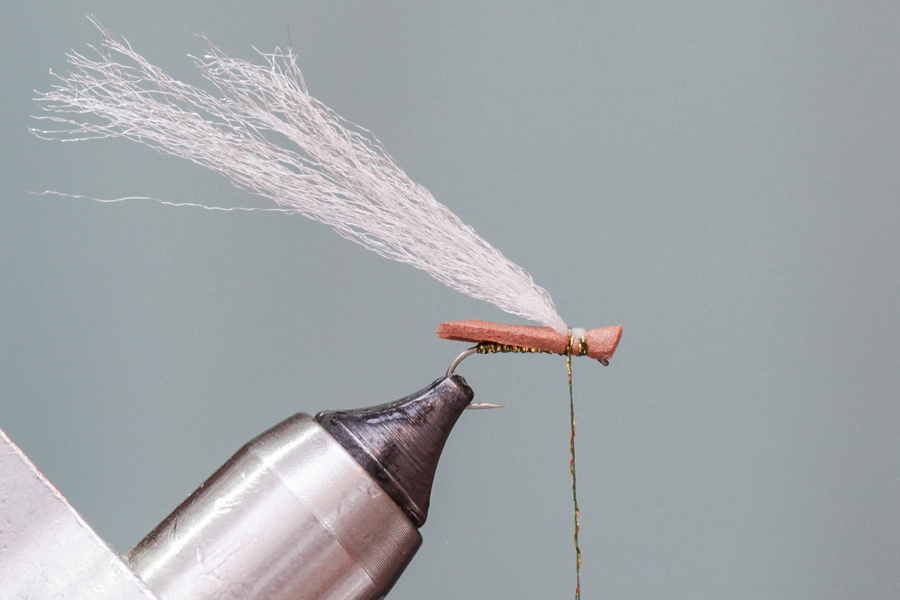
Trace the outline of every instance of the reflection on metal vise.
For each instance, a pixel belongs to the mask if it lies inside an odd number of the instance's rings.
[[[83,520],[13,444],[0,431],[0,587],[8,597],[110,600],[199,600],[227,598],[231,600],[368,600],[386,596],[422,542],[418,529],[426,520],[434,474],[446,438],[474,394],[461,376],[453,374],[402,400],[366,409],[294,415],[248,443],[123,558],[116,554]]]

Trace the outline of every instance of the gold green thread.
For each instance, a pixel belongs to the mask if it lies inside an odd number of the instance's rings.
[[[503,344],[492,342],[480,342],[476,348],[476,352],[480,354],[503,353],[552,353],[546,350],[541,350],[527,347]]]
[[[579,532],[580,526],[578,501],[577,496],[575,460],[575,440],[576,426],[574,410],[574,403],[571,362],[572,352],[572,338],[571,329],[569,332],[566,353],[566,360],[570,401],[570,420],[571,426],[570,449],[570,471],[572,482],[572,491],[574,510],[574,533],[573,538],[576,555],[576,577],[575,600],[580,600],[580,573],[582,558],[579,542]],[[582,341],[579,354],[586,353],[586,344]]]
[[[579,350],[576,356],[586,356],[588,353],[588,347],[586,339],[583,336],[579,338]],[[569,340],[570,347],[572,343],[571,329],[569,334],[570,342]]]
[[[576,426],[574,410],[574,400],[571,363],[574,341],[571,330],[569,328],[565,352],[569,390],[571,435],[570,440],[570,473],[572,481],[572,493],[574,509],[574,533],[573,538],[576,555],[576,577],[575,600],[580,600],[580,573],[582,562],[582,556],[579,543],[580,515],[577,497],[577,483],[575,463],[575,442]],[[502,353],[553,353],[549,351],[526,347],[490,342],[480,342],[475,349],[478,354]],[[587,355],[587,340],[582,336],[579,340],[579,348],[575,356]]]

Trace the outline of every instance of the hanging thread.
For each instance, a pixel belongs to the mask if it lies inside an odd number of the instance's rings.
[[[573,538],[576,555],[576,577],[575,600],[580,600],[580,572],[582,561],[582,556],[579,543],[580,519],[580,513],[577,496],[577,482],[575,460],[575,442],[576,428],[571,360],[573,355],[586,355],[588,349],[583,330],[576,330],[574,336],[572,329],[568,329],[567,342],[565,350],[570,406],[570,423],[571,427],[570,446],[570,472],[572,483],[572,494],[574,510],[574,533]],[[552,353],[548,350],[491,342],[480,342],[473,348],[465,352],[452,364],[448,375],[461,359],[474,351],[480,354],[501,353]]]
[[[575,600],[580,600],[580,573],[582,558],[579,542],[580,517],[577,495],[577,485],[575,461],[575,445],[576,423],[575,419],[571,361],[572,353],[572,337],[571,330],[569,330],[569,342],[566,354],[566,361],[569,391],[571,435],[570,440],[570,471],[572,482],[572,493],[574,509],[574,533],[573,538],[576,555],[576,577]],[[585,348],[583,341],[580,348]]]

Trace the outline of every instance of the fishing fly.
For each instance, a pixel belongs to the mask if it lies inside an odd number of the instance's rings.
[[[174,80],[92,19],[103,35],[103,42],[90,57],[73,51],[67,55],[72,71],[58,78],[54,87],[36,97],[44,113],[38,117],[57,129],[31,129],[39,138],[66,141],[119,137],[138,141],[162,153],[181,157],[220,173],[242,190],[274,201],[281,212],[299,214],[328,225],[340,235],[386,257],[417,267],[453,289],[493,304],[507,312],[540,324],[536,326],[513,326],[474,320],[440,324],[439,337],[476,343],[453,362],[448,372],[452,372],[464,357],[474,353],[513,352],[545,352],[566,355],[569,382],[571,422],[570,465],[575,512],[576,598],[580,595],[580,557],[574,453],[575,422],[571,380],[571,356],[587,355],[606,365],[619,343],[621,327],[586,330],[568,327],[558,314],[549,293],[535,283],[529,274],[498,251],[423,188],[411,180],[372,133],[344,119],[310,95],[291,50],[261,53],[262,64],[229,58],[210,43],[206,54],[193,60],[217,93]]]

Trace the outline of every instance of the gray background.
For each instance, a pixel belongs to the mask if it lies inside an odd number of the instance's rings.
[[[64,71],[64,53],[100,39],[84,16],[91,13],[173,76],[200,82],[186,54],[204,50],[190,31],[205,33],[230,55],[244,57],[292,42],[312,93],[343,116],[374,131],[408,173],[550,291],[568,323],[588,327],[624,324],[625,337],[609,369],[582,358],[575,364],[584,598],[900,598],[900,379],[898,375],[900,175],[900,4],[885,2],[496,3],[304,2],[4,2],[2,6],[2,142],[0,220],[0,425],[99,532],[124,552],[248,439],[296,411],[354,407],[395,399],[431,383],[463,347],[431,333],[442,320],[474,318],[517,322],[492,306],[460,295],[408,266],[391,263],[300,217],[180,209],[139,202],[111,205],[26,195],[45,188],[109,198],[135,194],[220,205],[261,204],[209,172],[126,141],[56,144],[29,137],[32,90],[51,86],[48,68]],[[451,438],[438,473],[424,546],[391,598],[566,598],[573,588],[565,365],[557,356],[470,357],[460,369],[482,401],[508,403],[507,410],[466,413]]]

